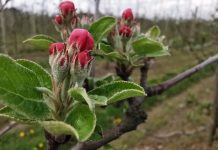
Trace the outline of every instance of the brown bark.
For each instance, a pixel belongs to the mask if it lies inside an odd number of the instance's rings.
[[[173,78],[166,81],[160,84],[152,86],[146,88],[145,90],[147,93],[149,97],[156,95],[160,95],[161,94],[165,91],[172,87],[178,83],[189,77],[203,69],[207,66],[217,61],[218,59],[218,54],[215,55],[211,57],[199,64],[185,71],[184,72],[179,74]]]

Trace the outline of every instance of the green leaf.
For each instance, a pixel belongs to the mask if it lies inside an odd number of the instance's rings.
[[[119,60],[124,61],[126,60],[126,58],[118,52],[111,52],[109,53],[103,54],[104,56],[105,57],[109,59],[115,60]]]
[[[114,75],[110,74],[108,74],[104,76],[99,78],[95,78],[95,82],[96,86],[100,86],[107,83],[111,82],[115,80]]]
[[[94,105],[91,100],[87,94],[85,89],[81,87],[76,87],[78,88],[73,87],[75,88],[71,88],[68,92],[69,95],[72,99],[73,97],[73,100],[82,102],[86,102],[89,106],[90,110],[94,111],[92,110],[94,110]]]
[[[138,40],[133,41],[132,46],[135,52],[139,55],[145,55],[145,56],[151,53],[154,53],[164,50],[164,45],[163,47],[162,43],[159,42],[145,37],[141,37],[141,38],[136,39]]]
[[[16,112],[12,109],[6,106],[7,107],[4,107],[0,109],[0,117],[4,117],[10,119],[20,122],[25,123],[32,123],[35,121],[31,120],[27,119],[27,118],[20,114]]]
[[[36,75],[37,73],[37,77],[40,83],[41,87],[45,87],[49,89],[52,89],[52,81],[51,76],[43,67],[36,63],[35,62],[23,59],[19,59],[18,61],[17,59],[17,63],[18,63],[29,69],[35,73]]]
[[[115,82],[108,83],[96,88],[96,89],[90,91],[88,94],[93,95],[105,96],[108,100],[107,101],[108,105],[110,103],[113,103],[122,100],[132,97],[140,96],[144,96],[146,95],[143,88],[136,84],[132,82],[122,81],[113,81]]]
[[[160,36],[161,32],[158,26],[155,26],[151,27],[148,31],[148,33],[150,37],[155,39],[156,38]]]
[[[44,39],[55,43],[56,42],[58,41],[53,38],[47,35],[41,34],[38,35],[36,35],[31,38],[32,39]]]
[[[23,97],[28,98],[33,100],[31,101],[42,101],[42,94],[35,89],[35,87],[39,87],[41,85],[40,84],[36,75],[34,72],[17,63],[16,62],[16,61],[6,55],[0,54],[0,72],[1,76],[0,81],[0,88],[1,88],[12,93],[14,93]]]
[[[152,53],[145,55],[148,57],[159,57],[163,56],[170,55],[169,50],[168,52],[168,47],[164,47],[166,48],[162,51],[160,51]]]
[[[108,17],[103,17],[98,20],[91,25],[89,29],[89,31],[92,35],[94,39],[95,43],[96,46],[100,41],[101,41],[103,37],[107,35],[115,26],[117,22],[115,18],[107,16]]]
[[[12,93],[1,88],[0,89],[0,103],[1,101],[4,105],[8,106],[18,113],[22,115],[31,120],[43,120],[48,119],[50,114],[49,110],[47,106],[44,102],[36,101],[32,101],[32,100],[18,95],[14,93]]]
[[[43,96],[44,102],[50,109],[51,110],[54,112],[56,111],[56,105],[55,107],[56,101],[53,100],[55,100],[55,96],[53,92],[49,89],[44,87],[36,87],[36,89],[42,93],[43,93]]]
[[[114,51],[112,47],[109,45],[104,43],[100,43],[99,45],[99,49],[106,53],[109,53]]]
[[[79,136],[78,133],[75,128],[74,128],[70,125],[64,122],[60,121],[43,121],[38,123],[47,131],[53,135],[57,136],[62,135],[72,135],[76,137],[78,140]]]
[[[49,48],[50,44],[54,43],[57,41],[52,38],[46,35],[37,35],[35,36],[34,36],[24,41],[23,42],[23,43],[28,44],[32,46],[33,46],[33,48],[40,50],[47,50]]]
[[[104,76],[99,78],[88,77],[87,79],[87,83],[89,88],[89,90],[95,89],[94,88],[110,82],[115,80],[114,76],[112,74],[108,74]]]
[[[103,96],[95,95],[89,95],[90,99],[95,103],[93,104],[106,106],[107,105],[107,101],[108,101],[107,97]]]
[[[97,53],[99,52],[94,52],[93,55],[96,56],[101,56],[110,60],[115,60],[126,61],[126,57],[119,53],[119,52],[113,51],[115,52],[103,53],[105,52],[101,52]]]
[[[103,132],[101,126],[97,125],[96,126],[94,132],[90,138],[88,139],[92,141],[97,141],[101,139],[102,139],[103,135]]]
[[[8,106],[26,117],[33,119],[44,119],[48,117],[49,113],[48,107],[46,105],[43,101],[42,94],[35,89],[36,87],[40,86],[40,84],[36,75],[34,72],[24,67],[11,58],[5,55],[0,54],[0,71],[1,75],[0,82],[0,102],[1,102],[7,106]]]
[[[95,113],[94,113],[89,109],[87,105],[82,104],[78,104],[73,107],[73,108],[69,113],[66,118],[65,122],[73,126],[76,130],[78,132],[79,138],[80,141],[84,141],[88,139],[92,134],[94,131],[96,124],[96,117]]]

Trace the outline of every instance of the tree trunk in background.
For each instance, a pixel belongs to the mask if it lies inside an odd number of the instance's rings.
[[[31,33],[32,35],[36,35],[36,24],[34,11],[32,12],[34,13],[30,13],[30,19],[31,29]],[[34,10],[33,7],[32,6],[32,10]]]
[[[16,21],[17,23],[16,13],[14,10],[11,15],[12,19],[13,17],[12,29],[13,41],[14,47],[13,45],[14,49],[13,52],[14,54],[18,54],[19,53],[18,48],[17,31],[16,33]]]
[[[46,22],[46,18],[45,20],[46,11],[45,13],[46,10],[45,5],[46,1],[44,1],[46,0],[42,1],[41,6],[42,10],[41,15],[41,22],[40,29],[41,27],[40,31],[45,34],[47,34],[46,31],[46,26],[47,28]]]
[[[99,6],[100,4],[100,0],[95,0],[95,14],[94,18],[95,20],[99,18],[100,16]]]
[[[0,19],[1,33],[1,52],[5,52],[3,53],[8,54],[8,52],[6,48],[6,34],[5,21],[4,10],[3,10],[1,11],[0,12]],[[1,0],[0,2],[0,6],[2,6]]]

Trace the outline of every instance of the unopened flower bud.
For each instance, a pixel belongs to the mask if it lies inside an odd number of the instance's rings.
[[[135,18],[133,16],[132,9],[130,8],[128,8],[124,10],[122,14],[122,17],[124,20],[131,21]]]
[[[55,18],[55,23],[58,25],[62,25],[63,21],[62,17],[60,15],[56,15]]]
[[[119,35],[124,36],[122,37],[127,37],[127,38],[131,36],[132,35],[132,31],[131,28],[125,25],[124,25],[120,27],[119,30]]]
[[[91,51],[86,50],[81,52],[80,52],[74,55],[72,58],[70,73],[71,74],[72,80],[74,84],[77,83],[78,85],[82,85],[85,79],[89,74],[90,73],[91,65],[90,66],[92,58],[89,53]]]
[[[59,42],[57,43],[52,43],[49,47],[49,55],[51,55],[57,52],[62,52],[66,47],[64,43]]]
[[[69,57],[67,53],[66,51],[66,53],[58,54],[57,55],[55,58],[53,63],[51,67],[51,71],[55,81],[56,81],[57,84],[60,84],[65,78],[68,72],[69,66]]]
[[[140,23],[138,23],[140,22],[136,23],[135,27],[136,27],[137,32],[140,33],[141,29]]]
[[[87,16],[86,15],[82,16],[82,17],[80,22],[82,27],[86,29],[88,29],[91,23],[91,19]]]
[[[64,1],[60,3],[59,7],[61,14],[65,17],[69,15],[72,15],[75,11],[75,7],[73,2],[69,1]]]
[[[86,50],[84,51],[83,51],[79,53],[78,52],[78,57],[77,57],[80,64],[83,69],[87,64],[89,64],[92,59],[92,58],[89,53],[90,52]]]
[[[52,43],[49,47],[49,63],[51,67],[52,67],[58,56],[59,57],[62,53],[63,52],[64,52],[66,48],[65,44],[63,43],[59,43],[61,42],[57,43]]]
[[[71,24],[73,28],[79,27],[78,26],[78,25],[80,21],[79,17],[75,16],[71,19]]]
[[[94,47],[94,42],[93,38],[89,32],[87,30],[83,29],[74,29],[70,35],[69,40],[68,38],[68,43],[73,47],[74,47],[79,51],[92,50]]]

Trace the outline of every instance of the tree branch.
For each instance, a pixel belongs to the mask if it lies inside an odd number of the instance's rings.
[[[139,124],[144,123],[147,117],[146,113],[142,110],[141,111],[140,107],[144,100],[144,98],[136,97],[135,99],[130,101],[130,104],[127,112],[120,126],[117,126],[112,129],[107,131],[103,133],[103,137],[101,140],[97,141],[89,141],[81,143],[76,144],[72,149],[73,150],[94,150],[118,138],[125,133],[136,129]],[[149,69],[149,61],[146,61],[143,67],[141,69],[140,67],[141,74],[140,85],[144,87],[145,88],[148,95],[149,96],[160,94],[168,89],[199,71],[208,65],[213,63],[218,60],[218,54],[214,56],[209,58],[205,61],[188,70],[165,82],[161,84],[151,87],[147,87],[147,73]]]
[[[0,131],[0,137],[4,135],[6,133],[17,125],[15,122],[10,122],[8,125],[1,130]]]
[[[199,64],[187,70],[180,74],[179,74],[173,78],[166,81],[160,84],[154,86],[148,87],[147,86],[146,91],[149,97],[156,95],[158,95],[162,94],[162,93],[178,83],[189,77],[198,72],[210,64],[214,63],[214,62],[218,61],[218,54],[215,55],[211,57]]]
[[[5,3],[1,3],[3,2],[0,0],[0,12],[3,10],[6,5],[10,0],[6,0]]]

